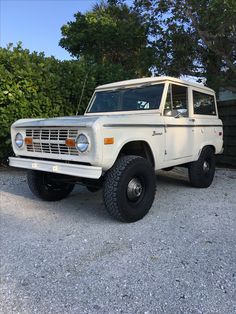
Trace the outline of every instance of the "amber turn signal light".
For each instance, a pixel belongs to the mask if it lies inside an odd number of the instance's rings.
[[[104,145],[107,145],[114,144],[114,138],[113,137],[111,138],[104,138]]]
[[[68,147],[75,147],[75,140],[70,138],[67,138],[65,142],[65,145]]]
[[[32,145],[33,143],[33,139],[30,137],[26,137],[25,140],[25,144],[28,145]]]

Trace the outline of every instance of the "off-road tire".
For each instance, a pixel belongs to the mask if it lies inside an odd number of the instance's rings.
[[[27,174],[27,177],[28,185],[32,193],[39,198],[40,198],[47,201],[57,201],[61,200],[65,198],[70,194],[74,187],[74,184],[67,183],[61,182],[50,182],[50,176],[55,175],[47,172],[37,171],[33,170],[29,170]]]
[[[208,147],[203,148],[203,149],[197,161],[190,163],[188,168],[189,178],[191,185],[198,188],[206,188],[210,186],[213,180],[215,172],[215,156],[214,152],[212,148],[208,146]],[[204,164],[207,164],[209,169],[206,171],[204,171]]]
[[[128,155],[130,156],[124,156],[118,159],[114,165],[106,174],[104,182],[103,195],[105,206],[108,212],[115,218],[123,222],[134,222],[139,220],[147,214],[151,207],[155,196],[156,186],[156,179],[154,170],[150,162],[143,158],[138,156]],[[128,196],[128,189],[133,179],[140,183],[141,187],[141,193],[137,200],[130,200]]]

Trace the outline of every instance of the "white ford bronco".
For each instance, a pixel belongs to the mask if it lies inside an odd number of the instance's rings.
[[[168,170],[175,166],[183,166],[188,168],[190,182],[192,186],[200,188],[208,188],[213,180],[215,169],[215,154],[222,152],[223,138],[222,122],[218,117],[215,95],[214,91],[201,85],[169,77],[153,77],[117,82],[97,87],[83,116],[63,117],[48,119],[22,119],[15,122],[11,128],[12,144],[16,157],[9,157],[10,166],[29,169],[28,174],[28,184],[31,191],[37,196],[48,201],[57,201],[66,197],[72,190],[76,183],[85,185],[89,191],[94,192],[102,187],[105,206],[110,214],[123,222],[134,222],[146,215],[151,207],[155,196],[156,184],[155,172],[160,169]]]

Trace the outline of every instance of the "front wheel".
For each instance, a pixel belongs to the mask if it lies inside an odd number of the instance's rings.
[[[192,186],[200,188],[206,188],[210,186],[213,180],[215,172],[215,157],[213,149],[210,147],[204,147],[197,161],[190,163],[188,169],[190,182]]]
[[[152,205],[155,196],[156,184],[156,179],[154,170],[151,164],[144,158],[137,156],[124,156],[117,160],[113,167],[107,172],[104,183],[103,196],[105,205],[108,212],[117,219],[124,222],[134,222],[144,217],[148,212]]]
[[[39,198],[40,198],[47,201],[58,201],[63,199],[69,195],[73,189],[74,188],[74,184],[64,182],[58,179],[60,175],[59,175],[46,172],[30,170],[29,172],[28,170],[27,177],[28,185],[32,193]]]

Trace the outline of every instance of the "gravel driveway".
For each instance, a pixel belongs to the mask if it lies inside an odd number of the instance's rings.
[[[160,172],[157,178],[157,192],[155,201],[149,214],[141,221],[131,224],[122,224],[112,219],[105,211],[101,191],[93,194],[78,186],[68,198],[60,202],[51,203],[38,200],[28,190],[24,171],[0,169],[1,245],[1,313],[79,313],[192,313],[233,314],[236,310],[236,171],[218,169],[212,186],[207,189],[196,189],[189,186],[185,170],[176,169],[168,173]]]

